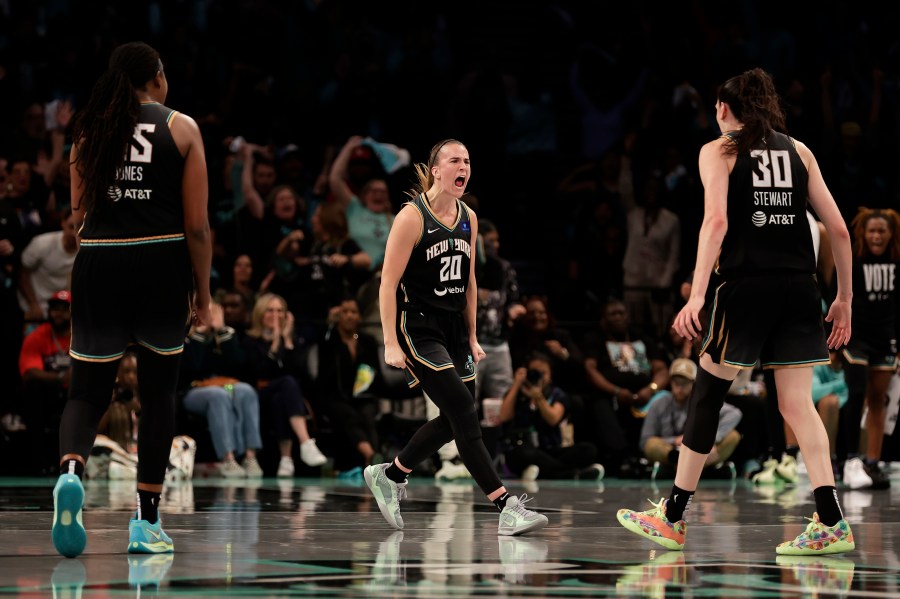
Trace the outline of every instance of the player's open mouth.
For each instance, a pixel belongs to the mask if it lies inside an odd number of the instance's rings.
[[[454,183],[457,188],[462,188],[464,187],[466,182],[466,178],[464,176],[460,176],[455,179]]]

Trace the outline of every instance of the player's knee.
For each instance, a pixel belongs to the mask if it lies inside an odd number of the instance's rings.
[[[709,453],[715,444],[715,437],[719,419],[719,415],[732,381],[717,377],[702,368],[698,372],[689,402],[688,412],[689,416],[683,437],[683,444],[694,451],[703,454]]]

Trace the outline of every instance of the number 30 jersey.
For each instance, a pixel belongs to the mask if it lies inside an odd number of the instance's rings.
[[[816,272],[816,258],[809,223],[806,215],[808,192],[808,172],[799,155],[791,138],[778,132],[771,132],[758,148],[737,157],[729,178],[727,204],[728,228],[718,261],[717,272],[725,276],[771,272],[799,272],[812,274]],[[740,132],[725,135],[731,138]]]
[[[462,312],[466,306],[466,293],[470,275],[472,230],[469,212],[464,203],[457,200],[457,219],[452,226],[445,226],[432,212],[429,201],[423,193],[409,203],[418,210],[422,218],[422,229],[418,240],[412,251],[398,290],[398,306],[400,310],[417,309],[433,312]]]
[[[106,191],[107,197],[95,198],[93,211],[87,215],[81,234],[83,239],[131,239],[166,238],[184,233],[183,216],[182,183],[184,160],[170,131],[170,125],[178,112],[157,103],[141,103],[140,115],[132,138],[124,149],[125,161],[112,184]]]

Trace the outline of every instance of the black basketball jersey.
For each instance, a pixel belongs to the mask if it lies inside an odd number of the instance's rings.
[[[141,103],[139,121],[127,147],[124,165],[107,191],[108,198],[94,198],[94,209],[86,217],[81,233],[82,239],[143,239],[184,234],[182,188],[184,160],[174,140],[169,127],[177,112],[158,103]]]
[[[900,299],[897,288],[898,265],[890,260],[888,256],[870,256],[853,258],[853,294],[852,307],[854,335],[863,334],[867,336],[873,333],[894,335],[897,317],[900,312]]]
[[[727,203],[728,225],[718,262],[717,271],[726,276],[733,274],[749,274],[774,271],[816,273],[816,257],[810,228],[806,214],[808,172],[799,155],[792,139],[784,134],[771,132],[758,148],[737,156],[735,164],[729,178]]]
[[[440,222],[431,210],[430,203],[421,193],[417,198],[409,203],[419,211],[422,217],[422,229],[419,239],[412,251],[398,290],[398,305],[402,311],[404,304],[428,311],[461,312],[466,308],[466,293],[470,275],[472,230],[468,210],[464,204],[457,199],[457,218],[455,223],[449,227]]]

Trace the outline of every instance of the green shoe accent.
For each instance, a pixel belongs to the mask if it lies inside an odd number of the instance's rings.
[[[818,514],[814,513],[805,531],[799,535],[793,540],[782,543],[775,548],[778,555],[823,555],[847,552],[855,549],[854,538],[848,522],[843,519],[830,527],[823,524],[820,520]]]
[[[132,518],[129,523],[129,536],[128,553],[137,554],[149,554],[172,553],[174,550],[174,545],[171,538],[161,529],[161,517],[154,525],[145,520],[137,520]]]

